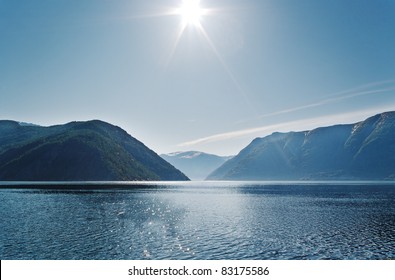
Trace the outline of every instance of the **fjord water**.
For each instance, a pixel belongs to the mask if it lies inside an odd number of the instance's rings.
[[[186,183],[156,183],[112,185],[89,185],[89,190],[75,186],[66,190],[67,183],[60,187],[46,185],[17,189],[3,186],[0,190],[0,259],[7,259],[391,259],[395,258],[395,184],[371,183],[349,183],[225,182],[190,182]]]

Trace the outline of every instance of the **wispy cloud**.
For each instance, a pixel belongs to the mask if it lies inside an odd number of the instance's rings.
[[[288,122],[284,122],[270,125],[252,128],[217,134],[181,143],[176,146],[181,147],[191,147],[197,145],[210,143],[224,141],[236,138],[255,135],[264,136],[277,131],[300,131],[312,129],[321,126],[327,126],[342,123],[344,124],[357,122],[362,120],[379,112],[390,111],[395,109],[395,103],[384,107],[380,107],[340,114],[327,115],[313,118],[302,119]]]
[[[202,138],[178,144],[177,146],[182,147],[194,146],[195,145],[205,143],[216,142],[226,140],[233,138],[241,137],[247,135],[258,133],[262,133],[279,127],[278,123],[277,125],[273,125],[260,127],[252,128],[241,130],[230,132],[217,134]]]
[[[267,135],[276,131],[297,131],[313,129],[315,127],[331,125],[339,123],[353,123],[380,112],[395,110],[395,103],[379,107],[371,108],[363,110],[355,110],[351,112],[340,114],[335,114],[302,119],[256,127],[216,134],[181,143],[176,146],[181,147],[192,147],[198,145],[224,141],[247,136],[255,137]],[[353,88],[331,94],[324,99],[317,102],[262,115],[257,118],[260,119],[265,117],[274,116],[291,113],[311,108],[313,108],[340,101],[357,97],[390,92],[395,90],[395,79],[369,83]]]
[[[267,117],[276,116],[295,112],[300,111],[307,109],[318,107],[332,103],[361,96],[390,92],[395,90],[395,79],[387,80],[365,84],[354,88],[338,92],[328,95],[325,99],[312,103],[296,107],[294,107],[274,112],[261,115],[253,119],[261,119]]]

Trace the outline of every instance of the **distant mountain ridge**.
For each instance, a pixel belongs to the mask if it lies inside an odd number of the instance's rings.
[[[348,125],[339,125],[317,128],[309,131],[282,133],[275,133],[263,138],[257,138],[236,156],[228,161],[208,176],[210,180],[330,180],[395,180],[395,112],[386,112],[369,118],[364,121]]]
[[[138,180],[189,180],[186,176],[121,128],[99,120],[83,122],[73,122],[62,125],[46,127],[22,124],[14,121],[0,121],[0,180],[7,181],[100,181],[106,180],[113,181]]]
[[[161,154],[162,159],[163,158],[185,174],[193,180],[204,180],[209,174],[228,160],[232,156],[225,157],[201,152],[197,151],[187,151],[185,152],[177,152],[166,154]]]

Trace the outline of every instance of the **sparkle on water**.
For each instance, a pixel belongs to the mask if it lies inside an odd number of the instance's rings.
[[[83,189],[77,186],[69,186],[75,189],[60,189],[68,186],[43,186],[39,189],[0,189],[0,259],[7,259],[391,259],[395,258],[395,186],[375,184],[326,184],[232,183],[173,183],[135,185],[87,186]]]

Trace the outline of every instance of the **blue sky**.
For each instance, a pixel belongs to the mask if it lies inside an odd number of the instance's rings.
[[[208,12],[200,17],[200,25],[188,24],[181,33],[182,16],[173,12],[182,4],[182,0],[39,0],[0,0],[0,119],[10,119],[44,125],[60,124],[75,120],[101,119],[120,126],[158,153],[172,152],[182,150],[199,150],[223,155],[236,154],[256,137],[262,137],[274,131],[301,130],[338,123],[351,123],[383,111],[395,110],[395,0],[297,0],[200,0],[200,7]]]

